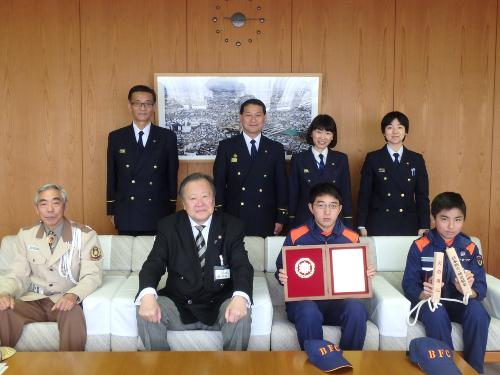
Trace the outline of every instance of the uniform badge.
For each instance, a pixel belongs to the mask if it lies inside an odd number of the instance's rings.
[[[303,172],[305,173],[309,173],[309,170],[308,169],[304,169]]]
[[[94,261],[97,261],[101,259],[102,257],[102,253],[98,246],[94,246],[90,251],[90,259]]]
[[[233,154],[233,155],[231,159],[231,163],[237,163],[237,161],[238,163],[237,154]]]
[[[483,259],[482,255],[477,255],[476,258],[477,263],[481,268],[483,265]]]
[[[314,275],[315,269],[315,263],[309,258],[301,258],[299,259],[298,259],[294,266],[294,269],[297,276],[301,278],[309,278]]]
[[[465,251],[461,251],[460,256],[463,256],[461,257],[465,256]]]
[[[121,154],[125,154],[126,153],[126,149],[119,149],[119,153]]]
[[[379,168],[378,171],[380,173],[385,173],[385,171],[386,173],[385,168]]]

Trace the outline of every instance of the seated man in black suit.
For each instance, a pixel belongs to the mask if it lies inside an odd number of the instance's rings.
[[[215,190],[211,176],[195,173],[183,179],[179,189],[179,195],[185,209],[161,220],[153,247],[139,274],[139,292],[136,299],[138,328],[139,334],[147,350],[169,350],[167,339],[167,330],[221,330],[224,350],[247,350],[250,333],[251,319],[249,310],[251,303],[253,279],[253,268],[248,259],[243,240],[243,225],[240,220],[222,212],[214,212],[215,200]],[[168,276],[165,288],[155,292],[161,277],[167,270]]]

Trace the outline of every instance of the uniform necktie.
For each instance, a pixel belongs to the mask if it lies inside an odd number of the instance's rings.
[[[394,162],[395,164],[399,164],[399,153],[395,153],[393,154],[394,158]]]
[[[251,158],[255,158],[257,154],[257,150],[256,145],[255,146],[256,141],[252,139],[250,142],[251,144],[251,152],[250,154]]]
[[[319,168],[320,172],[323,172],[325,168],[324,157],[324,155],[323,154],[319,154],[320,161],[319,164]]]
[[[56,244],[57,237],[54,231],[49,231],[47,235],[48,244],[51,251],[55,248],[55,244]]]
[[[143,151],[144,149],[143,138],[142,138],[144,134],[144,132],[143,131],[139,131],[139,135],[138,146],[139,151]]]
[[[205,226],[203,225],[196,225],[195,227],[198,231],[198,233],[195,240],[201,267],[203,269],[205,264],[205,260],[206,244],[204,238],[202,234],[202,230],[203,230]]]

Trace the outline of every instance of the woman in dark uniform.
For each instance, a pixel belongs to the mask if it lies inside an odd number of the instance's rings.
[[[320,182],[333,182],[340,191],[343,198],[343,221],[347,226],[352,227],[352,199],[349,168],[347,155],[341,152],[330,150],[337,145],[337,131],[336,124],[333,118],[326,114],[320,114],[313,119],[307,131],[306,142],[312,146],[308,150],[292,156],[289,181],[289,212],[291,228],[304,224],[311,215],[308,206],[310,188]]]
[[[361,235],[377,236],[382,235],[422,235],[430,226],[429,197],[429,185],[425,162],[422,155],[412,151],[402,145],[409,130],[409,121],[406,115],[400,112],[390,112],[381,120],[381,130],[387,143],[381,149],[368,153],[361,171],[361,178],[358,202],[358,225]]]

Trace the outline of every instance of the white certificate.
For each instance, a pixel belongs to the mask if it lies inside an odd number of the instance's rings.
[[[362,247],[354,247],[350,248],[338,249],[330,248],[330,258],[332,274],[332,280],[333,294],[344,293],[360,293],[367,292],[367,285],[366,268],[365,253]]]

